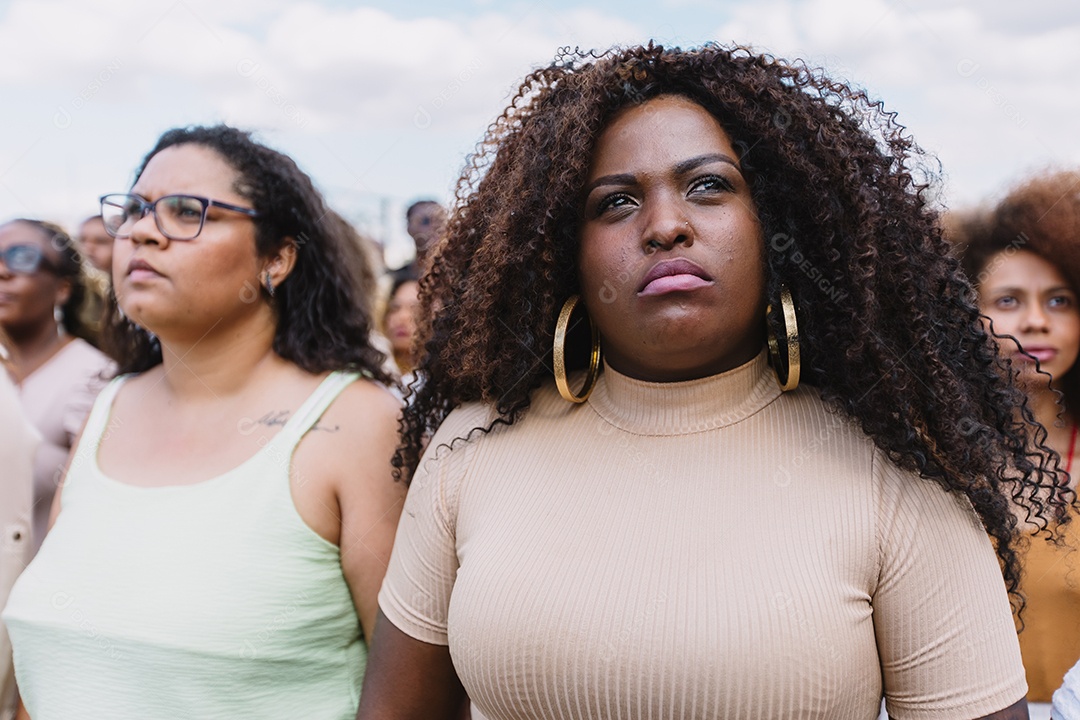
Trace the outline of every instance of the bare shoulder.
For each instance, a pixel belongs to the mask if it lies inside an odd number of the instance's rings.
[[[318,424],[319,428],[328,429],[335,428],[337,432],[355,440],[357,433],[368,437],[372,431],[378,431],[388,427],[396,434],[397,421],[402,409],[400,401],[383,385],[367,379],[359,379],[346,387],[324,413]]]
[[[397,398],[378,383],[363,378],[345,387],[306,436],[297,451],[299,461],[312,460],[333,478],[355,481],[357,477],[373,475],[379,477],[390,476],[390,460],[397,445],[398,427],[401,405]]]
[[[358,380],[345,387],[302,439],[294,451],[291,475],[294,502],[300,515],[311,528],[331,543],[340,544],[343,533],[358,535],[351,527],[356,526],[370,529],[386,517],[397,517],[389,510],[401,504],[404,484],[393,481],[391,460],[397,444],[397,420],[401,406],[390,392],[378,384],[365,380]]]

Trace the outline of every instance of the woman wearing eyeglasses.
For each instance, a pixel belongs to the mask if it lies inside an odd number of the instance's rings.
[[[390,474],[399,408],[382,368],[384,357],[369,344],[373,276],[351,228],[333,212],[292,160],[230,127],[170,130],[147,156],[129,193],[102,198],[105,226],[116,238],[113,273],[118,309],[108,329],[123,374],[101,394],[70,462],[48,543],[17,584],[4,617],[11,631],[20,688],[32,718],[300,718],[335,720],[354,717],[381,584],[404,491]]]
[[[0,225],[0,328],[11,338],[11,362],[25,414],[43,438],[34,462],[33,540],[37,549],[45,535],[50,507],[66,458],[110,367],[110,360],[89,342],[97,339],[94,325],[86,319],[85,305],[90,293],[75,244],[63,229],[50,223],[20,218]]]

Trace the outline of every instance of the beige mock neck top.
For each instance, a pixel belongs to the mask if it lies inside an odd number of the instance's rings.
[[[883,691],[893,718],[975,718],[1009,706],[1025,694],[1025,680],[1005,589],[992,547],[969,504],[932,483],[896,469],[851,422],[827,410],[809,387],[782,396],[763,356],[723,375],[683,383],[642,383],[606,368],[589,402],[572,407],[550,386],[541,387],[521,422],[451,443],[489,420],[488,409],[474,404],[453,412],[435,436],[411,486],[379,604],[389,620],[415,639],[449,646],[456,670],[475,704],[489,720],[517,718],[877,718]]]

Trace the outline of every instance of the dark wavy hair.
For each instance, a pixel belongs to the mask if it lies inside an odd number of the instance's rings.
[[[431,434],[453,408],[472,400],[491,403],[496,419],[473,433],[518,421],[529,408],[531,391],[550,381],[553,331],[561,304],[579,289],[577,261],[585,182],[596,138],[618,111],[662,95],[682,95],[716,116],[742,157],[764,234],[768,301],[778,308],[781,284],[791,289],[798,309],[804,384],[816,386],[827,403],[853,419],[893,461],[969,499],[995,543],[1009,591],[1019,603],[1015,503],[1042,529],[1066,512],[1054,455],[1044,446],[1045,432],[1035,424],[1022,392],[1009,382],[993,344],[981,325],[970,287],[942,238],[937,212],[927,203],[934,167],[880,103],[800,62],[791,63],[744,48],[709,45],[691,51],[648,45],[598,54],[563,50],[552,64],[527,75],[509,106],[491,126],[461,176],[446,237],[422,285],[424,354],[417,372],[425,378],[402,417],[402,441],[393,460],[398,478],[410,477]],[[585,336],[567,342],[567,356],[586,361]],[[770,318],[771,331],[783,337],[779,318]]]
[[[384,370],[385,355],[371,344],[375,276],[358,232],[342,217],[330,209],[310,178],[287,156],[253,140],[249,133],[224,125],[172,129],[163,134],[135,173],[135,183],[153,157],[166,148],[188,144],[205,147],[217,153],[239,176],[234,189],[257,210],[255,247],[260,256],[266,256],[293,242],[297,249],[296,263],[291,273],[276,289],[272,301],[278,318],[272,349],[283,358],[312,373],[344,369],[360,370],[387,384],[394,382]],[[161,363],[161,349],[155,338],[125,318],[114,304],[114,308],[106,328],[109,344],[119,361],[119,372],[141,372]]]
[[[57,275],[70,283],[71,291],[68,299],[61,307],[61,317],[60,324],[68,334],[83,339],[96,347],[100,344],[102,295],[89,279],[83,268],[82,256],[71,236],[60,226],[51,222],[36,219],[18,218],[3,224],[23,224],[35,230],[57,254],[58,262],[49,261]]]
[[[1044,259],[1060,271],[1075,293],[1080,297],[1080,171],[1048,171],[1027,179],[1012,190],[990,211],[974,211],[953,220],[954,240],[960,247],[961,261],[965,271],[976,288],[980,285],[988,268],[1000,253],[1012,254],[1018,251],[1028,251]],[[1075,363],[1059,382],[1065,406],[1072,415],[1080,415],[1080,363]]]

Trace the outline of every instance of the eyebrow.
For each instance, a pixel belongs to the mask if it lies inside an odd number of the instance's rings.
[[[994,289],[994,294],[1000,294],[1004,293],[1011,294],[1027,294],[1028,290],[1018,286],[1006,286]],[[1060,285],[1044,289],[1039,293],[1042,294],[1066,292],[1075,294],[1075,291],[1070,287],[1066,285]]]
[[[721,162],[731,165],[741,174],[741,169],[735,159],[723,153],[711,153],[690,158],[676,163],[673,168],[675,175],[682,175],[704,165],[715,162]],[[629,185],[637,182],[636,176],[628,173],[601,176],[587,185],[585,189],[586,195],[598,187],[606,185]]]

